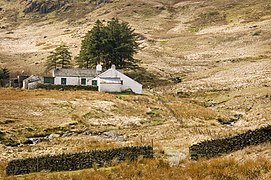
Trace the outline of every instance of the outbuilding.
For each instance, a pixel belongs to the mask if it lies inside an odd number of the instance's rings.
[[[117,70],[115,65],[112,65],[112,67],[106,71],[100,74],[95,78],[92,81],[93,84],[97,84],[99,92],[116,92],[131,91],[137,94],[142,94],[142,85],[136,81]]]
[[[36,89],[41,82],[41,78],[37,76],[33,75],[31,75],[31,76],[23,80],[23,84],[22,88],[25,89]]]

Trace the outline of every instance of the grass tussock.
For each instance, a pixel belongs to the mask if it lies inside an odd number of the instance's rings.
[[[185,118],[185,119],[194,118],[204,119],[208,120],[209,119],[213,119],[217,116],[216,112],[215,112],[212,110],[197,104],[191,103],[169,103],[168,105],[173,111],[175,115],[178,119]]]
[[[120,164],[115,167],[109,168],[111,167],[97,169],[97,168],[83,170],[79,171],[69,172],[45,173],[37,173],[29,175],[17,176],[21,178],[32,179],[73,179],[77,180],[82,179],[97,179],[101,180],[106,179],[179,179],[191,179],[195,180],[210,179],[234,179],[238,180],[249,179],[261,179],[268,178],[268,172],[270,175],[271,167],[271,161],[267,159],[261,158],[260,157],[256,159],[247,160],[243,162],[240,162],[231,158],[219,158],[208,160],[193,161],[189,161],[183,162],[177,166],[172,167],[166,162],[162,160],[152,160],[140,159],[134,162],[125,162]],[[10,177],[6,179],[17,179],[17,177]]]

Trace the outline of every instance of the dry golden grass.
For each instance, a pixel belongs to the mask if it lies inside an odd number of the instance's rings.
[[[10,124],[4,124],[0,129],[12,137],[17,136],[22,138],[27,135],[42,133],[45,129],[49,129],[51,133],[58,133],[60,127],[64,126],[66,133],[70,133],[79,130],[86,130],[105,131],[113,129],[126,137],[127,142],[120,142],[99,137],[94,137],[82,135],[74,135],[64,138],[57,138],[52,141],[44,142],[31,146],[16,147],[10,150],[2,148],[3,152],[0,168],[3,177],[4,169],[8,160],[15,158],[29,157],[48,154],[59,154],[65,152],[72,152],[85,151],[97,148],[97,149],[139,144],[145,143],[150,144],[152,139],[154,139],[154,145],[158,147],[159,151],[157,157],[161,157],[166,158],[166,149],[172,147],[184,152],[187,152],[188,147],[193,143],[206,139],[222,137],[231,133],[235,134],[244,131],[244,128],[232,128],[234,129],[221,128],[218,124],[211,125],[209,121],[217,116],[216,112],[204,106],[204,104],[193,99],[185,98],[180,98],[170,95],[161,96],[153,95],[142,95],[112,94],[83,91],[53,91],[37,90],[31,91],[8,89],[1,88],[0,91],[0,101],[5,111],[0,113],[0,116],[4,121],[11,113],[16,121]],[[120,178],[125,179],[180,179],[180,177],[184,179],[219,179],[223,178],[240,179],[261,178],[270,171],[270,161],[259,159],[249,163],[240,163],[232,159],[217,158],[213,160],[201,160],[196,163],[185,160],[177,167],[171,167],[165,162],[157,160],[140,160],[134,163],[124,163],[113,168],[103,168],[96,170],[86,170],[71,172],[47,173],[39,173],[15,177],[4,177],[10,179],[24,178],[29,179],[83,179],[116,179]],[[82,116],[91,110],[82,108],[91,104],[91,108],[96,109],[101,106],[104,113],[114,116],[126,116],[147,117],[151,121],[160,120],[151,126],[147,125],[127,128],[107,126],[106,124],[101,126],[86,126],[80,123]],[[50,112],[44,120],[43,117],[25,116],[21,111],[23,108],[27,113],[30,108],[36,113],[38,109],[49,110]],[[174,121],[174,116],[177,119],[187,119],[186,123]],[[60,117],[61,113],[68,114],[62,117],[69,120],[62,121]],[[53,109],[57,109],[57,113],[53,113]],[[144,143],[140,140],[142,135]],[[256,168],[263,170],[257,172]],[[24,108],[26,103],[28,108]],[[216,97],[221,94],[215,94]],[[106,117],[98,117],[102,119]],[[193,118],[193,122],[189,121]]]
[[[0,91],[0,100],[19,100],[31,98],[52,98],[68,100],[74,98],[85,98],[89,100],[95,99],[108,100],[112,99],[114,96],[110,94],[106,93],[100,93],[89,91],[68,91],[48,90],[33,90],[31,91],[18,89],[8,88],[1,88]]]
[[[174,112],[175,116],[179,118],[179,119],[183,119],[198,118],[207,120],[211,119],[215,119],[217,117],[217,113],[214,111],[205,107],[196,104],[188,103],[168,103],[168,105]]]

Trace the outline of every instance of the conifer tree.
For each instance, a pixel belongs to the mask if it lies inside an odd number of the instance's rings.
[[[71,67],[71,60],[72,58],[71,53],[66,45],[61,45],[54,50],[55,51],[50,52],[50,54],[47,58],[46,65],[46,71],[47,71],[58,68],[67,68]]]
[[[80,53],[78,58],[77,59],[77,65],[78,63],[79,67],[90,68],[94,67],[97,64],[101,63],[103,58],[102,55],[103,48],[104,44],[105,36],[104,31],[104,27],[100,20],[96,21],[95,26],[87,33],[82,41]]]

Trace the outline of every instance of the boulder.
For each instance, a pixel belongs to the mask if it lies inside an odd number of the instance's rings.
[[[57,10],[64,6],[66,3],[66,1],[62,0],[48,0],[44,1],[34,0],[33,1],[29,1],[26,7],[23,11],[24,13],[39,12],[40,14],[44,14],[49,13],[53,11]]]

